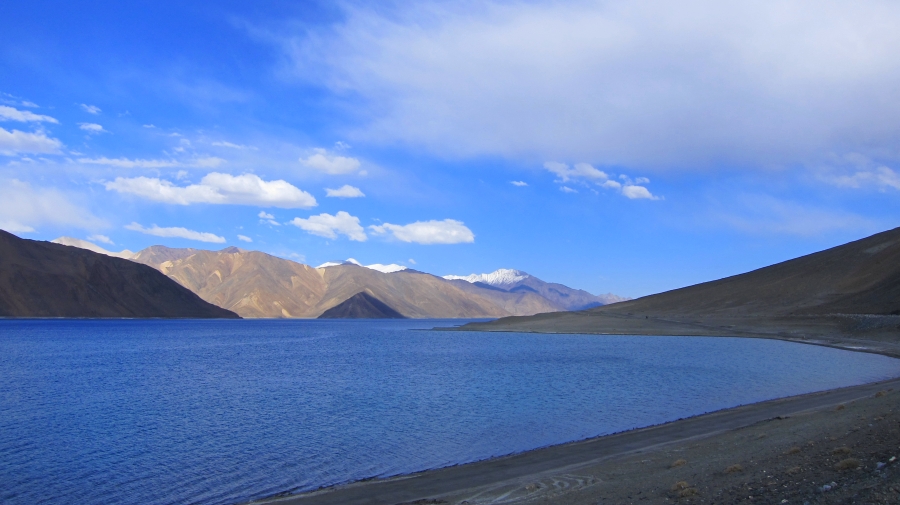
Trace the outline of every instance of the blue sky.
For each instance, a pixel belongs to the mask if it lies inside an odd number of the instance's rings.
[[[153,244],[216,249],[235,244],[312,264],[353,257],[364,263],[397,263],[436,274],[467,274],[514,268],[596,293],[639,296],[738,273],[897,227],[900,147],[900,5],[889,1],[671,2],[640,0],[592,2],[81,2],[9,1],[0,8],[0,227],[24,237],[48,240],[64,235],[91,240],[108,249],[140,249]]]

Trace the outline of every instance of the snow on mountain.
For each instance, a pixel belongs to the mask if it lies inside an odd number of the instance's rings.
[[[531,277],[529,274],[518,270],[510,269],[499,269],[493,272],[485,274],[472,274],[467,276],[449,275],[442,276],[446,280],[464,280],[471,283],[479,282],[494,286],[506,286],[515,284]]]
[[[386,265],[377,263],[369,265],[364,265],[352,258],[348,258],[347,260],[340,262],[326,262],[315,268],[323,268],[351,264],[371,269],[384,273],[392,273],[408,269],[407,267],[396,264],[390,264]]]
[[[382,264],[373,264],[371,265],[367,265],[364,267],[371,269],[379,271],[383,273],[392,273],[408,269],[406,267],[401,265],[395,264],[390,264],[386,265]]]
[[[91,242],[84,240],[71,237],[60,237],[51,241],[53,243],[69,246],[77,247],[83,249],[113,257],[116,257],[126,259],[130,259],[136,254],[127,249],[119,252],[115,252],[109,251]]]

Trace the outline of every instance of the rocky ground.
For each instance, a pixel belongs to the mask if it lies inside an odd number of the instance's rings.
[[[582,505],[607,504],[894,504],[900,503],[900,392],[884,390],[869,398],[819,411],[764,422],[741,429],[630,456],[574,471],[586,485],[566,486],[548,481],[536,481],[526,485],[526,493],[514,502]],[[511,503],[502,499],[492,503]]]
[[[900,379],[805,395],[743,406],[656,426],[486,461],[381,480],[375,479],[299,495],[277,496],[261,502],[271,505],[330,505],[409,504],[498,505],[502,504],[581,505],[629,504],[652,505],[739,504],[900,504]]]

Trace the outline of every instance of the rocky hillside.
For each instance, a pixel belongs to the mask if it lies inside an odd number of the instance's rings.
[[[870,338],[895,340],[900,333],[896,316],[900,315],[900,227],[853,242],[742,274],[611,305],[578,312],[503,319],[491,323],[470,325],[469,329],[496,330],[685,335],[759,334],[786,336],[809,337],[865,334]]]
[[[360,292],[334,307],[327,310],[317,318],[322,319],[402,319],[406,317],[371,295],[365,292]]]
[[[247,251],[232,247],[217,251],[178,249],[155,246],[136,253],[131,259],[154,267],[209,302],[234,311],[244,317],[316,317],[363,291],[378,299],[406,317],[419,318],[488,318],[559,311],[562,307],[533,292],[513,293],[476,286],[469,283],[458,284],[433,275],[407,269],[388,273],[347,262],[319,268],[312,267],[259,252]]]
[[[549,283],[522,271],[511,269],[500,269],[491,273],[485,274],[472,274],[467,276],[449,275],[443,277],[457,283],[464,282],[478,286],[492,288],[497,291],[512,293],[535,293],[566,311],[581,310],[628,300],[613,294],[595,295],[583,290],[574,289],[558,283]]]
[[[0,317],[141,318],[238,318],[236,314],[209,303],[154,269],[131,261],[94,252],[78,247],[24,239],[0,230]]]

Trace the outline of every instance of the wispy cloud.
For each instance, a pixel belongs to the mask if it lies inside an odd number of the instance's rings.
[[[82,103],[80,106],[84,111],[90,114],[95,115],[99,115],[102,111],[99,107]]]
[[[222,243],[226,242],[225,238],[208,232],[200,232],[181,227],[160,227],[154,224],[150,228],[146,228],[138,223],[134,222],[125,226],[126,229],[149,235],[168,238],[180,238],[211,243]]]
[[[94,123],[78,123],[80,129],[87,132],[91,134],[108,133],[108,131],[104,129],[101,125]]]
[[[399,241],[428,245],[433,244],[446,244],[473,243],[475,237],[473,232],[462,222],[450,219],[440,221],[435,220],[427,221],[419,221],[405,225],[399,225],[387,223],[369,226],[370,230],[376,234],[390,234]]]
[[[825,8],[815,0],[738,2],[696,1],[685,4],[660,0],[548,2],[510,2],[499,0],[474,3],[429,1],[385,7],[356,2],[344,3],[341,22],[276,34],[300,78],[354,97],[355,112],[368,119],[357,135],[391,144],[407,143],[452,156],[495,155],[522,159],[575,157],[617,166],[644,167],[652,165],[687,170],[733,162],[746,166],[796,163],[814,159],[831,148],[889,150],[900,142],[895,118],[900,117],[900,102],[888,99],[900,86],[895,56],[900,52],[900,3],[874,1],[831,3]]]
[[[603,182],[609,178],[606,173],[593,167],[586,163],[577,163],[572,167],[563,163],[552,161],[544,162],[545,169],[557,175],[559,182],[567,182],[571,180],[575,180],[584,179]]]
[[[528,186],[528,184],[526,182],[522,181],[510,181],[511,183],[512,184],[518,187],[521,187]]]
[[[300,162],[305,166],[327,174],[336,175],[352,173],[356,171],[360,168],[361,164],[359,160],[355,158],[342,156],[330,153],[326,149],[316,148],[314,153],[305,158],[300,158]]]
[[[49,137],[43,132],[36,132],[32,133],[15,130],[9,131],[0,127],[0,153],[6,154],[23,153],[46,154],[58,154],[63,144],[57,139]]]
[[[881,190],[892,189],[900,190],[900,174],[886,166],[877,166],[875,167],[863,168],[855,170],[848,174],[839,174],[829,173],[820,175],[821,179],[836,186],[851,188],[864,188],[869,187]]]
[[[23,111],[7,106],[0,105],[0,121],[34,122],[46,122],[58,124],[58,120],[50,116],[35,114],[29,111]]]
[[[628,199],[638,199],[659,200],[660,198],[652,194],[644,184],[649,184],[650,180],[645,177],[639,177],[633,180],[625,174],[619,175],[620,182],[610,178],[610,175],[586,163],[577,163],[571,167],[564,163],[552,161],[544,163],[545,169],[557,176],[556,183],[572,182],[585,184],[590,183],[605,189],[614,190],[619,192]],[[577,193],[576,189],[561,184],[560,190],[569,193]]]
[[[150,200],[170,204],[187,205],[199,203],[208,204],[226,204],[289,208],[309,208],[317,205],[315,197],[283,180],[266,181],[253,174],[245,174],[237,176],[222,173],[212,172],[203,177],[199,184],[192,184],[184,187],[178,186],[169,181],[156,178],[141,177],[127,178],[119,177],[105,185],[107,190],[138,196]]]
[[[91,230],[107,226],[105,221],[97,217],[84,207],[73,202],[69,196],[57,189],[35,187],[28,183],[16,179],[0,181],[0,229],[16,233],[33,232],[41,226],[68,227]]]
[[[237,236],[239,240],[244,242],[251,243],[253,242],[252,238],[249,237],[244,235],[239,234]]]
[[[260,211],[258,215],[260,222],[265,222],[272,225],[276,226],[280,226],[282,224],[275,220],[275,216],[273,214],[267,213],[264,211]]]
[[[216,141],[211,143],[211,145],[219,147],[224,147],[233,149],[244,150],[258,150],[257,147],[233,143],[225,141]]]
[[[364,197],[365,195],[359,188],[349,185],[345,185],[337,189],[326,188],[326,197],[351,198],[355,198]]]
[[[159,168],[184,167],[213,168],[225,163],[224,159],[216,157],[203,157],[187,160],[177,161],[179,160],[144,159],[114,158],[101,157],[97,158],[79,158],[77,163],[110,166],[122,168],[148,168],[152,169]]]

